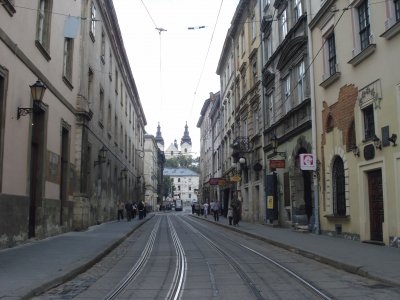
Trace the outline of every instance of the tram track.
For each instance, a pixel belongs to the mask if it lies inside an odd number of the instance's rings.
[[[223,237],[228,240],[232,243],[252,254],[255,255],[273,265],[277,268],[281,270],[289,276],[294,279],[318,298],[326,300],[331,300],[332,298],[323,291],[316,286],[311,282],[277,261],[271,257],[269,257],[249,247],[229,238],[226,236]],[[194,231],[201,237],[205,240],[220,253],[238,274],[246,284],[256,299],[266,299],[260,292],[256,285],[254,281],[249,278],[246,273],[240,265],[240,263],[236,260],[228,253],[224,249],[217,244],[221,242],[215,242],[215,237],[211,238],[207,236],[188,222],[188,220],[182,220],[183,223]],[[195,223],[199,226],[204,227],[204,225],[199,222],[192,220],[190,221]]]

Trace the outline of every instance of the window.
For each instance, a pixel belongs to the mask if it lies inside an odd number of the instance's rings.
[[[332,175],[333,189],[332,193],[333,197],[333,214],[337,216],[346,216],[346,211],[345,188],[345,176],[343,160],[338,156],[336,156],[332,168]]]
[[[114,124],[114,141],[115,145],[118,145],[118,119],[117,115],[115,115]]]
[[[94,74],[91,68],[89,68],[88,75],[88,97],[87,97],[89,104],[92,103],[92,90],[93,86]]]
[[[101,51],[100,55],[101,61],[104,65],[105,63],[105,34],[104,30],[102,30],[101,39]]]
[[[110,101],[108,105],[107,120],[107,130],[110,134],[111,137],[111,126],[112,128],[111,121],[112,110],[111,108],[111,104]]]
[[[242,31],[241,35],[240,39],[241,37],[241,47],[242,53],[241,51],[242,55],[245,53],[246,44],[245,41],[245,35],[244,31]]]
[[[189,186],[188,188],[189,192],[191,190],[191,186]]]
[[[64,47],[63,66],[63,75],[70,83],[72,80],[72,76],[73,56],[73,50],[74,40],[71,38],[65,38],[64,41]]]
[[[337,70],[336,69],[336,52],[335,39],[335,35],[333,31],[327,38],[326,42],[327,42],[328,62],[329,72],[329,76],[331,76],[335,74]]]
[[[92,39],[94,40],[95,36],[96,22],[96,8],[94,2],[95,1],[92,1],[91,5],[91,9],[90,26],[90,34]]]
[[[256,19],[254,14],[252,17],[252,23],[251,27],[252,33],[252,39],[253,41],[256,37]]]
[[[282,39],[280,40],[284,40],[287,34],[288,28],[287,19],[286,8],[282,13],[280,17],[281,29],[281,35]]]
[[[268,100],[269,108],[268,106],[269,112],[269,124],[272,125],[275,123],[274,100],[272,92],[271,94],[267,95],[268,99]]]
[[[272,55],[272,38],[271,34],[266,37],[266,48],[265,55],[265,59],[267,62]]]
[[[99,122],[101,123],[101,127],[103,122],[104,116],[104,92],[102,88],[100,89],[99,106]]]
[[[375,134],[374,119],[374,115],[373,106],[372,104],[366,107],[362,110],[363,114],[364,126],[364,136],[365,140],[369,140],[374,138]]]
[[[370,43],[370,24],[369,15],[368,0],[365,0],[361,2],[361,3],[358,7],[358,11],[359,31],[360,41],[361,51],[365,49]]]
[[[247,118],[243,120],[242,131],[242,133],[243,137],[247,137],[248,135],[248,127]]]
[[[112,80],[112,73],[113,67],[112,69],[113,61],[113,57],[112,52],[110,47],[109,58],[109,78],[111,82]]]
[[[300,103],[304,100],[305,96],[304,90],[305,80],[304,82],[305,70],[304,61],[302,61],[297,67],[297,76],[298,80],[297,84],[298,98],[298,102]]]
[[[252,65],[252,80],[253,85],[255,85],[257,81],[258,76],[257,72],[258,72],[257,64],[257,60],[255,59],[254,58]]]
[[[394,0],[395,11],[395,15],[396,21],[400,21],[400,0]]]
[[[189,192],[188,196],[190,200],[191,197],[191,194]]]
[[[300,17],[302,14],[302,5],[301,0],[295,0],[294,7],[294,13],[296,23],[297,21]]]
[[[284,101],[285,113],[287,113],[290,111],[291,107],[290,87],[290,76],[288,75],[283,81],[284,98],[283,101]]]
[[[254,108],[253,115],[253,127],[254,133],[253,133],[254,135],[258,134],[259,128],[259,110],[257,107],[255,110]]]
[[[120,148],[121,153],[123,150],[124,145],[123,134],[123,126],[121,122],[120,127],[119,136]]]
[[[38,16],[37,31],[37,35],[36,39],[45,50],[49,51],[50,41],[50,25],[52,10],[52,0],[39,0]]]
[[[115,93],[118,94],[118,71],[119,70],[115,69]]]

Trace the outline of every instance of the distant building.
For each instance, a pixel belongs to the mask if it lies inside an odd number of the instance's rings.
[[[188,127],[187,123],[186,123],[183,137],[181,139],[180,148],[180,150],[176,139],[175,138],[174,143],[171,143],[169,147],[165,150],[165,155],[166,159],[168,159],[182,155],[187,156],[192,155],[192,142],[189,134]],[[163,143],[163,140],[161,136],[161,131],[160,134],[161,139],[157,140],[158,145],[162,140]],[[159,127],[157,133],[157,135],[159,131]]]
[[[197,193],[199,185],[199,174],[189,169],[183,168],[164,168],[164,176],[170,176],[174,189],[174,196],[179,198],[184,201],[197,201]]]

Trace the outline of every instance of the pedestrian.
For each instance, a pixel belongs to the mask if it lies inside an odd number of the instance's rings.
[[[132,206],[133,210],[133,214],[132,218],[134,219],[136,217],[137,211],[137,206],[136,201],[135,204],[134,202]]]
[[[126,201],[125,207],[127,219],[128,222],[130,222],[132,218],[133,214],[133,208],[132,203],[128,201],[127,203]]]
[[[195,211],[198,217],[200,215],[201,209],[200,205],[197,201],[195,204]]]
[[[123,220],[124,216],[123,215],[124,207],[124,203],[121,201],[119,201],[117,206],[117,210],[118,214],[117,215],[118,221]]]
[[[204,213],[204,217],[207,218],[209,206],[207,202],[203,205]]]
[[[229,207],[228,209],[227,216],[229,221],[229,225],[232,225],[233,217],[233,211],[232,207]]]
[[[234,226],[238,226],[239,225],[241,210],[241,202],[237,199],[235,199],[232,203],[231,205],[233,210],[233,224]]]
[[[213,212],[214,217],[214,221],[219,221],[219,203],[218,201],[214,201],[212,204],[211,208]]]
[[[138,206],[139,216],[139,220],[142,220],[144,216],[144,203],[141,201],[140,200]]]

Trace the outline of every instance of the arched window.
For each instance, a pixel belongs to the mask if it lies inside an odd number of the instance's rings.
[[[341,216],[346,216],[346,211],[345,188],[345,177],[343,160],[338,156],[336,156],[332,168],[333,195],[333,211],[334,215]]]

